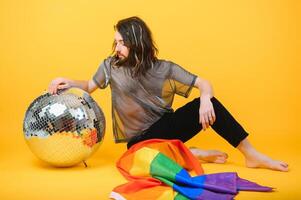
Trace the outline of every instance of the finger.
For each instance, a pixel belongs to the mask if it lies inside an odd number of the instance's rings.
[[[205,116],[203,116],[203,122],[204,130],[206,130],[207,129],[207,125]]]
[[[206,126],[205,121],[203,116],[201,118],[202,128],[205,132],[206,129]]]
[[[210,111],[209,116],[209,120],[211,126],[213,123],[214,123],[212,113]]]
[[[208,115],[209,114],[205,114],[204,118],[205,122],[206,128],[209,128],[209,119],[207,118],[209,118]]]
[[[64,85],[58,85],[58,87],[56,88],[61,89],[66,89],[68,87],[67,84],[62,84]]]
[[[213,122],[217,121],[216,120],[216,117],[215,112],[216,111],[212,110],[211,114],[213,118]]]
[[[208,118],[207,116],[208,120],[206,124],[206,127],[209,128],[210,128],[210,124],[209,117]]]
[[[210,120],[211,116],[210,112],[211,111],[207,112],[206,117],[206,123],[208,129],[210,126]]]
[[[57,94],[57,86],[53,86],[54,88],[54,94]]]
[[[213,109],[210,113],[211,121],[211,125],[213,125],[216,119],[215,114]]]

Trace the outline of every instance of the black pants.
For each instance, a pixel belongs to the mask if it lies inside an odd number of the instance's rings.
[[[199,116],[200,98],[195,98],[194,100],[181,107],[172,113],[166,113],[145,132],[130,139],[126,147],[129,148],[134,144],[141,141],[157,138],[162,139],[178,139],[184,142],[188,141],[190,139],[202,130],[202,126],[199,122]],[[211,100],[214,108],[216,119],[214,123],[211,126],[217,133],[227,141],[234,147],[237,147],[242,140],[248,136],[248,134],[243,128],[233,117],[221,103],[214,97],[212,97]]]

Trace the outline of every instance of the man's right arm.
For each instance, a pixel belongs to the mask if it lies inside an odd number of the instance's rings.
[[[97,86],[93,80],[73,80],[65,78],[60,77],[51,81],[48,88],[48,92],[52,94],[57,94],[58,90],[67,89],[73,87],[79,88],[89,93],[91,93],[96,90],[98,86]]]

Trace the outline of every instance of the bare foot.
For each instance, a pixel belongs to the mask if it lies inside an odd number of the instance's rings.
[[[246,166],[252,168],[265,168],[274,170],[287,172],[288,170],[288,164],[282,161],[274,160],[267,156],[263,154],[256,151],[253,152],[247,156],[245,162],[246,162]]]
[[[226,153],[215,150],[202,150],[196,147],[191,147],[189,148],[193,155],[199,159],[207,162],[214,163],[218,163],[220,164],[225,163],[228,156]]]

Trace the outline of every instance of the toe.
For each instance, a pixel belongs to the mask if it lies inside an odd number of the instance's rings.
[[[288,167],[286,163],[280,162],[275,163],[273,166],[270,167],[275,170],[287,172],[288,171]]]
[[[213,155],[220,156],[227,158],[228,158],[228,154],[227,153],[216,150],[211,150],[211,154]]]
[[[213,162],[215,163],[222,164],[226,162],[226,159],[222,158],[218,157],[220,158],[218,158]]]
[[[228,158],[228,154],[226,153],[225,152],[223,156],[227,159]]]
[[[283,166],[280,166],[279,169],[280,171],[287,172],[288,170],[288,168]]]
[[[288,164],[284,162],[281,161],[281,165],[285,167],[288,167]]]

